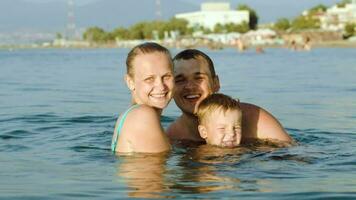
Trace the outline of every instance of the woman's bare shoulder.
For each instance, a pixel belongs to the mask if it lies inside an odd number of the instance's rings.
[[[144,137],[142,133],[145,132],[149,131],[153,134],[162,132],[159,113],[153,108],[149,106],[145,105],[140,105],[128,113],[123,127],[124,131],[122,132],[127,132],[129,136],[127,137],[135,137],[137,136]]]
[[[159,113],[153,108],[149,106],[145,105],[141,105],[133,110],[128,114],[123,127],[122,137],[123,141],[122,146],[123,149],[122,152],[160,152],[165,151],[170,149],[170,146],[161,126]]]
[[[140,121],[144,120],[145,121],[159,121],[160,119],[159,115],[155,108],[145,105],[141,105],[131,111],[127,117],[135,121],[139,120]]]

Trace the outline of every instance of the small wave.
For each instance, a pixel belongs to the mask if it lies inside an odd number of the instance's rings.
[[[98,103],[96,101],[84,100],[63,100],[60,102],[69,103],[77,103],[82,104],[83,103],[87,104],[92,103]]]
[[[19,122],[36,123],[42,123],[54,121],[59,121],[57,120],[61,118],[60,117],[51,113],[46,113],[44,114],[26,115],[21,117],[17,117],[1,119],[0,122]]]
[[[350,92],[356,92],[356,88],[348,88],[350,89],[346,89],[345,91]]]
[[[289,154],[285,154],[283,155],[270,155],[269,154],[268,159],[279,161],[294,161],[302,163],[310,164],[314,164],[317,159],[316,158],[303,156]]]
[[[353,171],[355,169],[356,161],[342,161],[340,162],[339,160],[339,162],[328,164],[330,166],[336,166],[344,168],[344,170],[351,170]]]
[[[7,140],[14,139],[18,139],[30,137],[31,135],[38,134],[36,133],[24,130],[22,130],[18,129],[20,130],[15,130],[6,132],[1,135],[0,134],[0,139]]]
[[[286,129],[297,142],[303,145],[304,144],[314,144],[314,143],[319,145],[335,143],[337,141],[341,142],[342,141],[346,141],[352,139],[356,137],[356,134],[349,132],[344,132],[336,131],[338,132],[332,131],[328,131],[316,129],[296,129],[288,128]]]
[[[96,146],[88,146],[82,145],[78,145],[76,146],[70,147],[70,149],[76,152],[84,152],[90,150],[95,150],[110,151],[109,145],[108,148],[104,148]]]
[[[18,145],[8,144],[4,144],[6,145],[1,145],[0,148],[0,152],[21,152],[29,150],[30,148],[24,145],[16,144]]]
[[[58,129],[58,130],[62,128],[63,127],[57,126],[44,126],[46,127],[41,127],[34,129],[37,131],[46,131]]]
[[[349,116],[345,118],[356,119],[356,115],[352,115],[354,116]]]
[[[99,123],[114,122],[115,120],[116,119],[112,116],[81,116],[79,117],[74,117],[67,119],[63,120],[63,122],[76,123]]]
[[[23,138],[21,137],[10,135],[8,135],[4,134],[6,135],[0,135],[0,139],[5,140],[14,139]]]
[[[341,199],[345,200],[350,199],[355,199],[356,195],[356,192],[297,192],[299,193],[280,194],[278,194],[282,196],[278,196],[283,198],[280,199],[307,199],[305,200],[312,199]],[[279,197],[275,194],[273,196],[274,198]]]
[[[56,115],[52,113],[45,113],[43,114],[27,115],[20,117],[16,117],[10,118],[0,119],[0,122],[22,122],[34,124],[35,123],[48,123],[53,122],[66,123],[102,123],[113,122],[117,119],[113,116],[89,116],[69,117],[64,117]]]
[[[47,91],[57,91],[56,89],[46,88],[37,87],[33,87],[31,88],[21,88],[17,89],[20,91],[27,92],[32,92]]]

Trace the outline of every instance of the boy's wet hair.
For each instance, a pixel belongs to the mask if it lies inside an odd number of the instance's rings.
[[[157,43],[151,42],[147,42],[138,45],[131,49],[132,50],[128,53],[126,61],[127,73],[129,75],[132,77],[134,75],[133,72],[133,60],[139,55],[143,54],[147,54],[151,53],[158,52],[165,54],[169,60],[169,61],[171,64],[171,66],[173,66],[172,62],[172,58],[170,53],[168,49],[164,47]]]
[[[201,59],[205,60],[208,64],[209,69],[213,79],[216,75],[215,68],[214,70],[214,65],[210,57],[206,54],[199,50],[195,49],[186,49],[177,54],[173,59],[173,61],[179,60],[183,59],[181,60],[197,59],[195,60]]]
[[[198,109],[196,114],[200,123],[209,116],[215,111],[220,109],[221,110],[225,113],[226,111],[231,110],[239,110],[241,111],[240,103],[238,99],[234,99],[227,95],[226,95],[219,93],[214,93],[206,98],[199,104]]]

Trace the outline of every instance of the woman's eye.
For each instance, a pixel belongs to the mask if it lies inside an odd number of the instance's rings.
[[[154,78],[153,77],[149,77],[143,80],[146,82],[153,82],[154,80]]]
[[[168,80],[172,78],[172,75],[166,75],[162,78],[165,80]]]
[[[235,132],[236,131],[240,131],[241,129],[241,127],[234,127]]]

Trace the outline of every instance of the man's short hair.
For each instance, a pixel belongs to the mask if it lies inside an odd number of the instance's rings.
[[[224,113],[229,110],[241,110],[240,104],[238,99],[234,99],[227,95],[226,95],[219,93],[215,93],[211,95],[210,95],[206,98],[199,104],[198,109],[196,114],[200,123],[209,116],[215,111],[219,109],[221,109]]]
[[[214,65],[210,57],[201,51],[196,49],[186,49],[177,54],[173,59],[173,61],[179,60],[184,59],[182,60],[197,59],[201,59],[205,60],[208,64],[209,69],[212,77],[213,79],[216,75],[216,71],[215,73]]]

